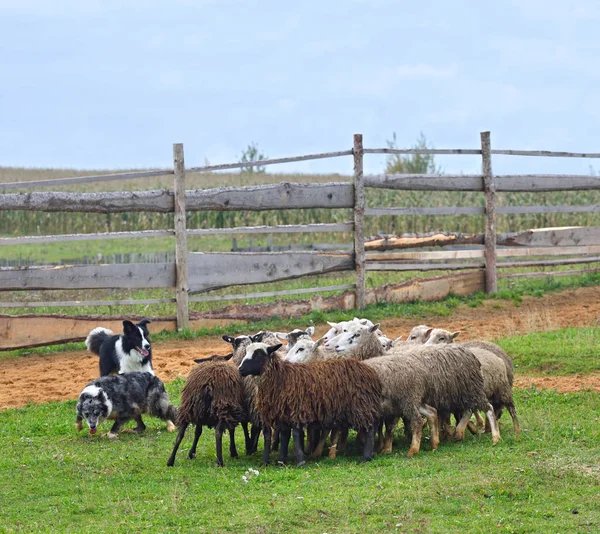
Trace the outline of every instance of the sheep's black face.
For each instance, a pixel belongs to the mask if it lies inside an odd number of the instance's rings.
[[[282,346],[281,344],[270,346],[260,343],[254,343],[248,346],[246,354],[239,367],[240,374],[244,377],[250,375],[257,376],[261,374],[267,362],[272,356],[272,354]]]

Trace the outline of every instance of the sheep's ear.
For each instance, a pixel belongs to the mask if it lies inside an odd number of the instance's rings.
[[[278,332],[274,332],[275,336],[280,338],[283,339],[288,340],[288,333]]]
[[[257,343],[262,342],[263,336],[264,338],[265,333],[264,331],[260,331],[252,336],[250,336],[250,338],[253,343]]]
[[[313,335],[315,331],[315,327],[313,326],[311,326],[306,329],[306,333],[310,336],[312,336]]]
[[[369,332],[374,332],[378,330],[380,326],[380,324],[374,324],[373,326],[369,327]]]
[[[327,324],[333,328],[337,328],[338,327],[338,323],[331,322],[327,321]]]
[[[223,356],[223,360],[226,361],[230,360],[233,356],[233,353],[230,353],[225,356]]]
[[[460,335],[461,331],[458,331],[451,333],[451,337],[453,340]]]
[[[368,323],[368,319],[357,319],[355,317],[355,320],[357,320],[360,324],[365,325]]]
[[[269,355],[272,354],[282,347],[282,344],[278,344],[274,345],[267,347],[267,352]]]
[[[195,364],[196,363],[200,363],[206,361],[205,359],[194,359]]]
[[[396,338],[391,342],[392,346],[393,346],[398,342],[401,340],[402,336],[400,336]]]
[[[430,336],[433,330],[433,328],[429,328],[425,333],[424,336],[424,341],[426,341]]]
[[[318,348],[320,346],[326,341],[325,337],[323,337],[319,339],[315,342],[314,348]]]
[[[128,320],[124,320],[123,323],[124,333],[126,333],[126,334],[135,330],[136,330],[136,328],[134,324],[130,321]]]
[[[223,335],[222,338],[225,341],[233,345],[234,341],[234,338],[230,336],[226,335]]]

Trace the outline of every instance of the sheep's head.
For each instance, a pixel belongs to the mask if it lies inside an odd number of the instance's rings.
[[[451,344],[455,342],[456,337],[461,333],[460,331],[452,332],[442,329],[435,328],[430,330],[425,345],[444,344]]]
[[[378,323],[371,326],[360,326],[352,331],[345,333],[337,339],[335,350],[338,352],[343,352],[355,347],[358,345],[371,334],[375,335],[380,326]]]
[[[406,343],[415,344],[423,344],[427,339],[429,334],[433,329],[426,325],[418,325],[413,328],[406,339]]]
[[[235,337],[230,336],[226,335],[222,335],[222,339],[232,345],[234,350],[238,349],[242,344],[251,342],[251,338],[246,335],[242,335]]]
[[[283,345],[280,344],[269,346],[263,343],[251,343],[246,350],[246,354],[242,360],[238,368],[241,375],[243,377],[250,375],[260,375],[269,359],[274,357],[275,352]]]
[[[287,347],[288,351],[301,339],[310,339],[314,333],[315,329],[312,325],[304,330],[299,329],[295,329],[288,333],[280,332],[275,332],[275,335],[280,338],[288,341]]]
[[[302,363],[313,359],[315,352],[324,342],[324,338],[314,341],[308,338],[302,338],[290,349],[285,359],[293,363]]]

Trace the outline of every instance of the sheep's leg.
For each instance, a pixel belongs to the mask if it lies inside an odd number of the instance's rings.
[[[246,455],[248,455],[252,454],[252,444],[250,436],[248,429],[248,422],[242,422],[241,424],[244,435],[245,445]]]
[[[301,427],[295,427],[293,430],[293,434],[297,465],[298,466],[303,466],[306,462],[306,456],[303,449],[302,436],[302,431]]]
[[[365,435],[365,440],[362,457],[359,463],[370,461],[373,457],[374,451],[374,445],[375,431],[376,427],[374,423],[367,431]]]
[[[320,438],[317,444],[312,452],[309,457],[311,459],[316,459],[322,456],[325,442],[331,430],[328,428],[323,428],[320,433]]]
[[[385,429],[386,429],[383,447],[381,450],[381,454],[391,453],[392,451],[393,439],[395,431],[399,418],[389,418],[385,420]]]
[[[419,452],[423,426],[422,421],[420,414],[415,414],[417,415],[411,422],[411,432],[412,434],[411,445],[407,454],[409,458],[413,456]]]
[[[464,435],[467,425],[470,420],[472,413],[468,410],[463,413],[461,418],[456,427],[455,432],[454,438],[456,441],[460,441],[464,439]]]
[[[338,452],[343,453],[345,452],[347,444],[347,440],[349,431],[348,428],[342,428],[340,431],[340,436],[338,442],[338,449],[337,447]]]
[[[223,423],[219,422],[215,428],[216,451],[217,459],[217,466],[222,468],[224,464],[223,460],[222,447]]]
[[[453,432],[451,426],[450,418],[451,414],[445,411],[440,411],[442,412],[438,412],[438,418],[440,430],[440,436],[443,441],[452,441]],[[455,417],[458,423],[459,417]]]
[[[478,411],[475,411],[474,413],[476,421],[476,426],[480,429],[484,426],[484,422],[482,417],[481,416]]]
[[[234,426],[229,429],[230,440],[230,444],[229,449],[231,459],[232,458],[238,458],[238,455],[236,447],[234,433],[235,435],[235,426]]]
[[[176,454],[182,440],[185,434],[187,427],[189,423],[184,421],[179,428],[179,430],[174,446],[172,453],[167,462],[167,466],[173,466],[174,464]]]
[[[269,465],[270,461],[271,440],[272,434],[271,428],[268,426],[263,427],[264,443],[263,456],[262,465]]]
[[[408,418],[404,417],[402,417],[403,425],[404,429],[404,433],[405,437],[410,437],[411,433],[411,430],[410,421]]]
[[[279,450],[281,435],[280,437],[281,430],[280,426],[276,426],[273,430],[274,437],[271,449],[274,452]]]
[[[198,424],[197,423],[195,430],[194,440],[192,446],[189,451],[188,454],[189,459],[191,460],[195,458],[196,454],[197,445],[202,433],[202,425]]]
[[[322,435],[320,426],[312,424],[308,426],[306,434],[307,438],[307,441],[305,450],[306,454],[310,455],[314,452],[318,445],[321,439]]]
[[[257,451],[258,447],[258,441],[260,436],[261,428],[260,426],[256,425],[252,425],[251,430],[250,436],[251,442],[250,452],[248,453],[247,451],[247,454],[252,454]]]
[[[488,410],[486,413],[486,417],[489,422],[491,430],[492,436],[492,443],[496,443],[500,440],[500,436],[498,424],[495,416],[493,407],[490,405],[488,405]]]
[[[377,424],[377,431],[375,441],[375,447],[377,451],[381,451],[383,447],[384,439],[384,429],[383,427],[384,423],[382,418],[380,418]]]
[[[334,429],[331,433],[331,444],[329,449],[328,458],[335,461],[337,453],[338,443],[340,437],[340,433],[339,429]]]
[[[289,444],[291,433],[291,428],[286,425],[281,425],[277,427],[278,429],[278,434],[280,438],[279,455],[278,462],[285,465],[287,462],[288,456]]]
[[[434,450],[438,448],[440,440],[439,433],[439,423],[437,410],[433,407],[425,404],[419,408],[419,412],[426,417],[430,428],[430,433],[431,449]]]
[[[507,404],[506,407],[513,421],[515,437],[515,439],[519,439],[520,430],[520,426],[516,412],[514,404],[510,403],[512,404]]]

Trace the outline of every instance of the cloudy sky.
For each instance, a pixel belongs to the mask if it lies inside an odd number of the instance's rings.
[[[305,0],[301,2],[210,0],[129,1],[97,0],[0,0],[0,166],[99,168],[170,167],[173,142],[184,142],[188,166],[236,161],[247,144],[255,141],[266,155],[277,157],[350,148],[353,133],[363,133],[366,147],[382,147],[395,131],[399,147],[411,146],[422,131],[436,148],[478,148],[480,131],[491,130],[493,148],[600,151],[600,1],[506,0],[501,2],[365,0]],[[589,172],[590,163],[599,168],[596,161],[497,157],[494,161],[495,172]],[[277,166],[283,172],[351,172],[352,162],[350,158]],[[477,157],[438,158],[445,171],[477,172],[480,165]],[[371,155],[365,164],[367,172],[381,171],[383,158]]]

